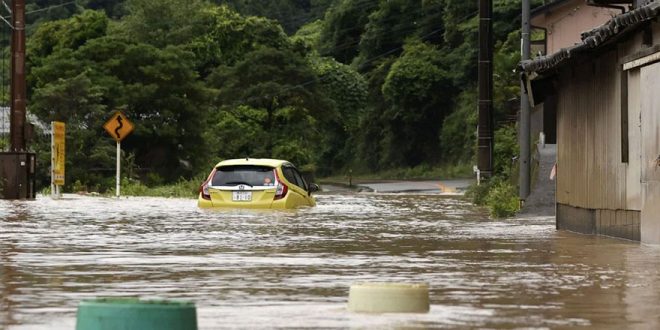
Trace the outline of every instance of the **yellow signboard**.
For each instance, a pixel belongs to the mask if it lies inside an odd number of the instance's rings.
[[[133,131],[134,127],[133,125],[126,117],[121,111],[116,111],[110,119],[103,126],[106,131],[118,142],[122,141],[123,139]]]
[[[51,122],[52,130],[52,143],[51,147],[52,163],[52,184],[62,186],[65,184],[65,123],[61,122]]]

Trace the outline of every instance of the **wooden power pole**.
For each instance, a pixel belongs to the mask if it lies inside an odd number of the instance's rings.
[[[26,90],[25,59],[26,54],[25,29],[25,0],[13,0],[11,9],[12,13],[11,25],[12,31],[11,50],[10,127],[10,150],[6,152],[0,152],[0,198],[7,199],[35,199],[35,191],[36,155],[27,151],[26,134],[26,105],[27,101]]]
[[[519,199],[523,202],[530,194],[531,181],[530,177],[531,171],[530,161],[531,143],[530,130],[531,122],[530,105],[528,95],[524,83],[521,82],[521,105],[520,114],[519,133],[520,155],[519,162],[520,166],[519,173]],[[524,61],[530,59],[530,0],[522,0],[522,15],[521,38],[521,60]]]
[[[25,0],[13,0],[12,5],[12,18],[13,30],[11,42],[11,92],[10,139],[11,151],[18,152],[26,151],[25,131],[26,117],[26,91],[25,68]]]
[[[479,0],[479,48],[478,71],[479,89],[478,112],[478,145],[477,156],[478,169],[482,177],[488,178],[493,175],[493,155],[494,133],[493,106],[493,47],[492,24],[492,17],[493,9],[492,0]]]

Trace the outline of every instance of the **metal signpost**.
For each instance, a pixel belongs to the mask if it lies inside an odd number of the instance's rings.
[[[65,123],[53,121],[51,125],[52,132],[51,137],[51,195],[53,198],[57,198],[61,197],[60,187],[65,184]]]
[[[121,141],[134,130],[134,126],[126,117],[121,111],[116,111],[110,119],[103,126],[105,130],[109,133],[111,137],[115,139],[117,145],[116,170],[116,197],[120,197],[120,171]]]

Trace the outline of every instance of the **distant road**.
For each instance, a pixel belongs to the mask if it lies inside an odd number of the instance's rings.
[[[419,181],[397,180],[382,180],[370,182],[360,182],[354,184],[356,190],[361,191],[368,191],[380,193],[393,193],[414,192],[433,193],[453,195],[463,195],[468,186],[475,180],[469,179],[457,179],[453,180],[427,180]],[[323,191],[339,191],[349,189],[344,185],[339,185],[328,184],[322,185]]]

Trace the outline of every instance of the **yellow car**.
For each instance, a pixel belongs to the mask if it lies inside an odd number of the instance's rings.
[[[303,206],[315,206],[315,200],[312,196],[312,193],[319,190],[319,186],[315,184],[308,184],[298,170],[289,162],[284,160],[243,158],[227,160],[218,163],[213,169],[205,182],[200,186],[197,205],[201,208],[221,207],[240,208],[262,208],[285,209],[295,208]]]

